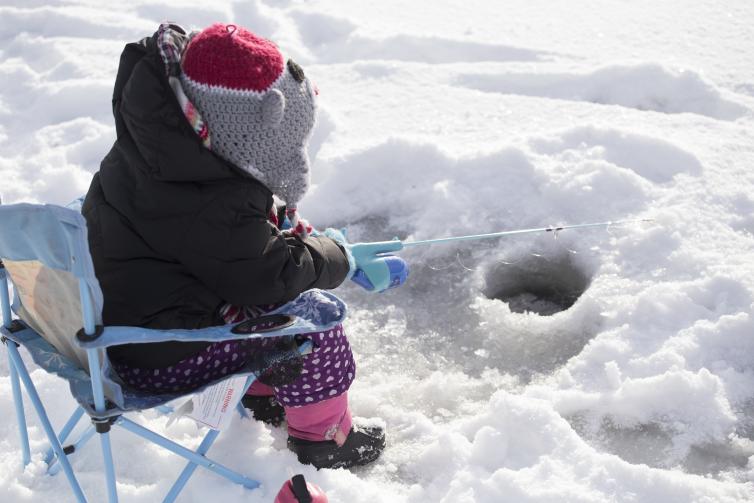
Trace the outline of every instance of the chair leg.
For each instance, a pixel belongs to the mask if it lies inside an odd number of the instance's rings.
[[[85,410],[82,407],[78,406],[67,422],[58,434],[58,437],[61,443],[64,443],[83,415]],[[54,452],[52,448],[50,448],[45,457],[45,462],[50,466],[54,461]]]
[[[109,503],[118,503],[116,480],[109,434],[112,423],[110,419],[97,420],[93,417],[92,421],[99,436],[102,450]],[[93,398],[96,412],[104,414],[106,410],[106,403],[103,389],[102,376],[100,372],[100,357],[97,349],[91,348],[86,350],[90,373]],[[84,317],[85,334],[94,334],[94,309],[90,291],[82,278],[80,285],[81,299]]]
[[[18,425],[22,454],[23,463],[24,467],[29,464],[31,460],[29,443],[27,427],[24,409],[23,398],[21,391],[18,374],[9,349],[8,352],[10,378]],[[16,349],[15,343],[11,341],[7,341],[8,347],[12,346]]]
[[[191,461],[188,463],[180,475],[163,501],[163,503],[172,503],[177,497],[195,471],[197,464]],[[196,453],[203,456],[207,453],[209,449],[219,434],[219,432],[215,430],[210,430],[203,440]]]
[[[214,461],[210,460],[204,456],[170,440],[122,416],[116,424],[131,432],[144,438],[192,462],[218,474],[237,484],[242,485],[247,488],[252,489],[259,487],[259,482],[248,478]]]
[[[96,431],[93,425],[91,425],[82,433],[77,441],[71,445],[73,453],[77,452],[83,448],[94,435]],[[51,463],[48,469],[48,473],[52,476],[55,476],[60,470],[60,464],[56,463],[57,459],[58,458],[54,458]]]
[[[118,499],[116,485],[116,480],[115,476],[112,452],[110,441],[109,432],[105,432],[99,434],[105,467],[106,483],[107,481],[108,499],[109,503],[117,503]]]
[[[250,419],[251,417],[244,406],[243,403],[239,402],[236,407],[236,409],[240,416],[244,419]]]
[[[187,483],[198,465],[191,461],[189,461],[163,501],[163,503],[173,503]],[[196,453],[203,456],[207,453],[219,434],[217,430],[210,430],[203,440]],[[248,418],[250,417],[242,403],[238,402],[237,409],[242,418]],[[244,392],[245,393],[254,381],[254,377],[250,376],[247,380]]]
[[[158,412],[164,415],[169,415],[173,413],[174,412],[174,408],[170,406],[164,405],[162,405],[155,408]]]
[[[250,419],[251,417],[244,406],[242,402],[237,403],[237,410],[240,416],[244,419]],[[248,376],[245,385],[242,397],[246,394],[256,379],[256,376],[252,374]]]
[[[81,488],[77,480],[67,457],[64,453],[62,446],[52,426],[31,378],[23,363],[17,348],[12,344],[7,346],[12,363],[18,374],[35,409],[54,451],[60,462],[76,498],[79,503],[86,503],[87,501]]]

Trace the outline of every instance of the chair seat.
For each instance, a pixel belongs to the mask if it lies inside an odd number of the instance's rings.
[[[102,418],[119,416],[127,412],[141,411],[161,406],[179,398],[192,395],[226,378],[218,379],[190,392],[157,394],[141,392],[127,387],[122,387],[122,405],[119,406],[108,400],[106,414],[96,412],[90,376],[67,357],[58,351],[31,328],[26,327],[16,332],[10,332],[5,329],[0,328],[2,335],[24,347],[31,356],[34,363],[47,372],[55,375],[67,381],[73,397],[89,416]],[[253,372],[239,372],[233,376],[248,376]],[[118,379],[111,372],[110,379]]]

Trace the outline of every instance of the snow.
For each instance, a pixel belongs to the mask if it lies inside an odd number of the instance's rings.
[[[331,502],[603,502],[741,502],[754,500],[754,180],[754,68],[751,64],[754,6],[749,0],[709,0],[548,2],[540,0],[437,2],[218,1],[198,7],[175,1],[134,0],[106,6],[92,0],[22,1],[0,5],[0,191],[4,203],[28,201],[64,204],[83,193],[115,136],[110,109],[112,86],[122,45],[148,35],[166,18],[199,28],[219,19],[239,23],[275,40],[316,82],[322,94],[319,122],[312,141],[314,187],[300,208],[317,227],[347,226],[351,240],[420,239],[590,221],[648,219],[652,222],[494,240],[413,248],[401,253],[413,268],[407,285],[377,296],[349,284],[337,291],[351,306],[347,327],[360,369],[350,395],[355,414],[387,424],[388,447],[378,462],[359,470],[321,470],[300,466],[285,446],[285,431],[237,418],[210,452],[215,458],[263,481],[262,489],[250,492],[200,469],[180,499],[269,502],[285,478],[299,471],[326,490]],[[27,403],[34,462],[22,472],[6,360],[0,367],[0,475],[0,501],[71,501],[64,476],[44,476],[44,434]],[[121,501],[150,502],[161,498],[184,465],[177,457],[116,431],[113,435]],[[105,500],[99,450],[94,442],[71,460],[91,501]],[[74,408],[63,382],[36,369],[32,374],[57,426]],[[167,417],[149,412],[138,417],[147,426],[196,448],[204,430],[186,419],[166,428]]]
[[[500,74],[462,75],[458,80],[459,84],[484,91],[515,95],[532,96],[615,105],[642,110],[650,110],[665,113],[694,113],[725,120],[733,120],[746,114],[748,109],[734,102],[723,99],[718,91],[697,73],[689,70],[674,72],[660,65],[643,63],[629,66],[611,65],[586,74],[508,73]]]

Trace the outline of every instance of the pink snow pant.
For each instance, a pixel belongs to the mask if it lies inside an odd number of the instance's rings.
[[[333,440],[339,445],[343,445],[352,425],[352,419],[347,397],[347,392],[336,397],[312,404],[295,407],[284,406],[288,428],[289,435],[299,438],[315,441]],[[257,396],[270,396],[275,395],[275,389],[256,380],[246,394]]]

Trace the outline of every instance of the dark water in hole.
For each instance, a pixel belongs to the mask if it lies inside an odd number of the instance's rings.
[[[514,263],[499,263],[487,272],[485,294],[488,298],[497,299],[507,303],[512,312],[533,312],[546,317],[570,308],[587,289],[591,278],[574,263],[570,256],[565,255],[548,258],[532,256]]]

